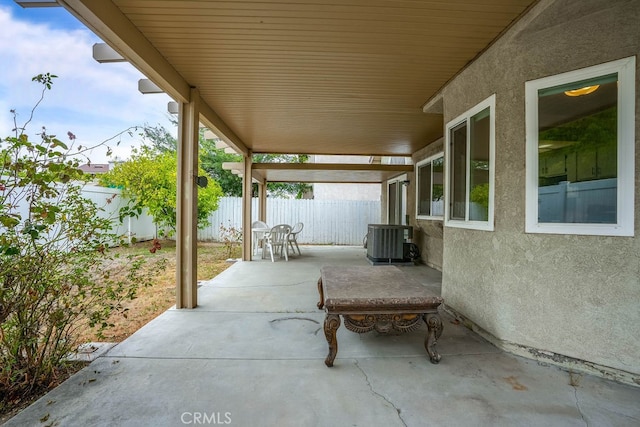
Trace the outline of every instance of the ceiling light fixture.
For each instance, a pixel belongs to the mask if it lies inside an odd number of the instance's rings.
[[[590,94],[596,91],[600,86],[601,85],[594,85],[592,86],[588,86],[573,90],[569,90],[564,92],[564,94],[568,96],[573,97],[581,96]]]

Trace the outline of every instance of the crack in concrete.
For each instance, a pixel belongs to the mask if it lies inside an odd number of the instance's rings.
[[[580,414],[582,419],[587,427],[589,426],[589,424],[587,420],[586,420],[580,407],[579,401],[577,393],[577,387],[573,386],[574,390],[574,394],[576,403],[576,406]]]
[[[589,427],[589,424],[582,411],[580,405],[578,395],[578,389],[577,387],[581,377],[579,375],[577,378],[573,372],[569,372],[569,375],[570,379],[569,384],[574,390],[574,394],[576,407],[583,421],[587,427]]]
[[[368,386],[371,392],[375,395],[381,398],[394,408],[397,414],[399,419],[405,427],[408,426],[404,420],[401,415],[401,410],[397,407],[396,407],[394,403],[389,400],[388,398],[374,390],[370,382],[367,374],[359,364],[357,360],[353,360],[355,365],[360,371],[363,375]]]
[[[279,318],[270,320],[270,323],[287,320],[302,320],[309,321],[314,323],[319,324],[319,322],[313,319],[308,318],[304,317],[286,317],[284,318]]]

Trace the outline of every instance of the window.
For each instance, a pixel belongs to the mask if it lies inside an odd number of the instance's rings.
[[[406,204],[406,196],[407,192],[406,189],[407,175],[403,175],[388,181],[388,201],[387,206],[388,220],[388,224],[403,225],[407,225]]]
[[[634,236],[634,197],[635,57],[629,58],[529,82],[525,84],[526,98],[527,151],[526,212],[526,232],[538,233]]]
[[[445,225],[453,227],[470,228],[484,230],[493,230],[493,214],[495,130],[495,95],[493,95],[472,109],[448,123],[446,127],[446,137],[447,179],[446,183],[447,195],[445,209]]]
[[[417,210],[416,215],[418,219],[441,219],[444,214],[444,174],[444,155],[441,153],[424,160],[418,163],[416,167],[417,183],[416,196],[417,204]]]

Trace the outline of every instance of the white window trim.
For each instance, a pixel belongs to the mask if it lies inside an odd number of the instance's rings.
[[[432,163],[439,158],[443,158],[443,167],[444,165],[444,152],[440,152],[419,162],[415,166],[415,170],[414,175],[416,183],[415,203],[416,207],[416,218],[423,220],[439,220],[441,221],[444,217],[441,215],[419,215],[419,205],[420,201],[419,196],[420,185],[419,178],[419,170],[421,166],[428,163]],[[431,170],[432,174],[431,189],[433,189],[433,167]],[[446,176],[446,168],[443,168],[444,172],[443,172]],[[442,197],[445,197],[444,193]],[[445,207],[446,205],[446,199],[445,202]]]
[[[526,211],[525,232],[530,233],[621,236],[634,236],[635,154],[635,57],[628,58],[526,82],[525,86],[526,106]],[[617,159],[618,163],[617,192],[617,224],[538,223],[538,93],[539,89],[560,85],[605,75],[618,72],[618,144]]]
[[[445,226],[449,227],[462,228],[490,231],[494,230],[494,204],[495,160],[495,105],[496,95],[494,94],[489,97],[469,110],[447,123],[445,130],[445,192],[446,196],[445,201]],[[467,121],[473,116],[487,108],[489,107],[490,132],[489,163],[490,161],[489,176],[489,196],[488,217],[487,221],[482,221],[468,220],[469,213],[469,209],[466,209],[466,220],[460,220],[450,219],[451,188],[449,171],[451,170],[450,160],[450,130],[462,123]],[[466,167],[467,191],[466,199],[468,203],[469,195],[469,163]],[[467,131],[467,162],[470,162],[470,145],[469,143],[470,133]]]
[[[392,178],[387,181],[386,213],[387,218],[386,221],[388,225],[390,220],[389,215],[389,207],[390,200],[389,193],[390,193],[389,189],[391,184],[396,183],[398,184],[398,191],[403,195],[402,203],[400,206],[396,206],[397,210],[396,214],[400,221],[400,225],[402,225],[404,217],[407,213],[407,195],[406,186],[403,184],[408,180],[407,173],[399,176]]]

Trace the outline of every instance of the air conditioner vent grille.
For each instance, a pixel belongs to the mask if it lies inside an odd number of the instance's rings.
[[[404,254],[405,232],[410,239],[412,232],[412,226],[407,226],[376,224],[368,224],[367,252],[367,257],[374,262],[386,262],[391,263],[395,261],[404,261]]]

